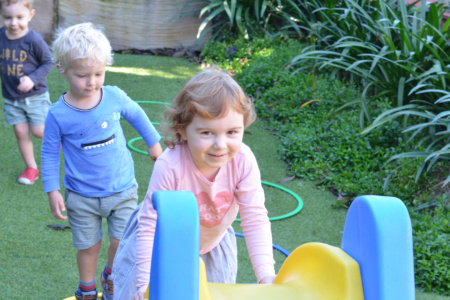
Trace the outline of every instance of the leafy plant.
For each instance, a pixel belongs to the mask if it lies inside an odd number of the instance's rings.
[[[272,50],[270,46],[278,45],[285,41],[280,37],[270,39],[272,38],[264,37],[266,38],[256,39],[250,42],[244,38],[236,39],[231,42],[225,41],[221,42],[209,40],[201,52],[203,59],[206,64],[215,65],[219,65],[224,69],[236,74],[240,73],[244,67],[248,65],[251,57],[266,57],[270,55]]]
[[[348,30],[343,31],[344,35],[328,47],[324,49],[319,49],[315,46],[304,47],[302,52],[293,59],[293,65],[300,69],[308,67],[308,61],[315,61],[318,69],[331,71],[338,75],[350,76],[364,87],[362,98],[358,100],[362,108],[362,115],[371,123],[372,118],[365,102],[382,97],[392,98],[394,106],[400,106],[415,98],[414,93],[425,87],[445,88],[449,79],[446,67],[450,62],[449,52],[450,46],[448,40],[449,34],[450,18],[440,29],[440,23],[444,9],[442,4],[437,5],[431,4],[425,19],[420,18],[415,10],[410,15],[403,1],[398,2],[399,10],[395,10],[383,1],[374,1],[364,6],[359,5],[357,1],[346,0],[347,6],[352,7],[345,10],[345,28],[364,28],[365,34],[360,33],[356,34]],[[423,96],[430,101],[436,100],[436,94],[430,93]],[[340,17],[342,8],[327,9]],[[336,29],[342,21],[338,24],[328,25],[331,32],[340,32]],[[426,9],[423,5],[419,15],[423,15]],[[354,26],[350,25],[353,20]]]
[[[450,200],[450,196],[443,195],[436,200],[424,205],[429,207],[419,210],[410,210],[412,221],[415,262],[415,277],[416,283],[428,292],[436,292],[443,295],[450,295]]]
[[[323,49],[316,44],[303,48],[302,52],[293,59],[293,63],[298,69],[311,68],[308,62],[316,62],[317,69],[330,71],[338,76],[349,78],[359,83],[363,88],[361,96],[345,105],[359,104],[361,108],[360,115],[360,125],[363,129],[368,122],[373,124],[362,132],[367,133],[373,129],[402,116],[403,136],[410,134],[408,141],[413,144],[412,151],[394,155],[387,161],[395,161],[410,158],[419,160],[415,181],[419,179],[424,170],[430,171],[436,161],[450,161],[450,130],[448,84],[450,80],[450,73],[447,69],[450,62],[449,50],[450,18],[442,24],[442,17],[446,7],[441,3],[428,5],[424,0],[419,8],[405,6],[404,1],[399,1],[397,6],[384,1],[362,1],[346,0],[341,7],[318,8],[312,12],[328,12],[320,16],[324,21],[320,29],[331,33],[329,40],[336,41]],[[394,108],[375,118],[373,111],[373,102],[383,97],[389,98]],[[444,184],[450,183],[449,174]],[[386,183],[390,182],[388,175]],[[364,29],[365,35],[359,28]]]
[[[281,27],[283,4],[283,0],[207,0],[199,2],[205,5],[199,12],[199,17],[204,18],[199,28],[198,34],[198,38],[210,31],[215,32],[213,39],[219,34],[229,31],[246,38],[263,37],[279,31]]]
[[[297,9],[291,9],[291,14],[286,16],[286,19],[296,21],[287,22],[286,27],[302,36],[306,34],[308,36],[306,41],[310,44],[314,44],[320,49],[331,45],[342,37],[351,36],[366,41],[374,40],[378,33],[369,26],[364,26],[368,21],[374,19],[378,19],[380,14],[377,2],[365,0],[351,1],[332,1],[328,0],[324,1],[312,0],[307,1],[291,1],[291,7]],[[391,0],[382,2],[395,3]]]
[[[450,110],[444,111],[438,114],[433,112],[435,104],[431,104],[425,101],[418,101],[417,99],[414,103],[386,111],[374,120],[373,124],[365,129],[363,133],[371,132],[375,128],[400,117],[407,119],[414,119],[414,123],[402,131],[404,133],[412,133],[409,141],[413,140],[416,136],[421,137],[416,139],[416,144],[422,145],[423,150],[419,151],[414,151],[397,154],[391,157],[387,162],[395,160],[400,161],[409,158],[414,158],[421,161],[416,173],[415,181],[417,182],[423,171],[430,171],[436,162],[441,161],[448,163],[450,160]],[[436,105],[450,101],[450,93],[446,91],[432,90],[432,92],[437,92],[445,94],[436,103]],[[450,173],[443,184],[444,186],[450,183]]]

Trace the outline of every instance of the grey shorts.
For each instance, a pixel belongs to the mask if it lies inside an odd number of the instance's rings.
[[[207,282],[232,284],[236,283],[237,271],[238,264],[237,259],[237,247],[235,233],[232,227],[230,225],[221,242],[213,249],[211,251],[200,256],[205,264],[207,278]]]
[[[19,100],[12,100],[4,98],[4,111],[6,123],[8,125],[15,125],[27,122],[32,126],[44,125],[45,121],[49,108],[51,104],[50,98],[48,92],[42,94],[34,96]]]
[[[84,197],[68,189],[65,192],[65,197],[67,213],[72,233],[74,248],[79,250],[88,249],[103,238],[102,218],[106,218],[108,226],[108,235],[110,238],[121,239],[123,231],[130,216],[133,212],[137,205],[138,200],[137,187],[137,183],[130,188],[124,191],[116,193],[110,196],[97,198],[93,197]]]

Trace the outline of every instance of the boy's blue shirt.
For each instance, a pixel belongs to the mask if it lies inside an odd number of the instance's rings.
[[[11,40],[6,37],[6,28],[0,27],[0,67],[2,86],[2,93],[3,97],[12,100],[20,100],[29,97],[42,94],[48,91],[47,82],[47,75],[52,69],[54,65],[50,49],[40,34],[37,33],[30,28],[28,33],[19,39]],[[33,81],[34,85],[33,89],[26,93],[22,93],[17,90],[17,87],[20,83],[20,77],[27,75]]]
[[[64,157],[64,183],[67,188],[85,197],[105,197],[124,190],[132,186],[135,182],[134,165],[131,154],[126,145],[126,140],[120,122],[120,116],[127,120],[138,132],[143,138],[149,147],[160,141],[160,136],[141,107],[126,95],[124,91],[115,86],[104,86],[102,100],[97,106],[89,110],[80,110],[72,107],[64,101],[62,95],[58,101],[51,106],[45,124],[45,128],[41,154],[42,160],[42,171],[44,187],[44,193],[60,189],[59,171],[60,149],[61,144]]]

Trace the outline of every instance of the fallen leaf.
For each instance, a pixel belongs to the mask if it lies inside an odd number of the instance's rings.
[[[278,183],[284,183],[289,182],[295,179],[295,176],[291,176],[291,177],[286,178],[278,181]]]
[[[60,224],[50,224],[52,225],[48,225],[46,226],[52,229],[59,230],[64,230],[69,229],[70,231],[71,227],[69,226],[68,226]]]

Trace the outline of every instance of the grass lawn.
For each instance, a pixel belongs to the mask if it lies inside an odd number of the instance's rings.
[[[0,115],[0,126],[2,162],[0,166],[0,289],[2,293],[1,299],[60,299],[72,296],[78,283],[78,273],[70,230],[56,230],[48,228],[47,225],[58,224],[68,225],[68,222],[54,219],[50,212],[47,195],[43,193],[41,178],[32,186],[19,185],[16,180],[24,168],[15,140],[12,128],[5,125],[4,114]],[[347,210],[330,208],[335,196],[327,192],[315,189],[311,182],[296,180],[285,183],[277,183],[286,177],[286,165],[278,159],[276,138],[262,128],[262,121],[257,121],[248,129],[244,140],[253,150],[259,162],[263,180],[280,185],[298,194],[305,204],[301,212],[293,217],[272,222],[273,242],[290,252],[300,245],[307,242],[322,242],[339,247]],[[199,70],[198,66],[183,59],[148,56],[116,55],[114,65],[108,68],[105,84],[120,86],[133,100],[146,100],[170,102],[187,80]],[[296,208],[297,203],[291,195],[272,187],[265,187],[267,206],[270,217],[286,214]],[[137,180],[139,184],[139,196],[141,201],[145,194],[153,165],[149,157],[133,151]],[[238,237],[239,257],[239,267],[238,282],[254,282],[255,280],[243,239]],[[52,102],[56,101],[62,92],[67,91],[69,85],[54,69],[48,78]],[[153,121],[160,121],[164,106],[159,104],[141,104]],[[107,237],[101,252],[97,272],[97,279],[106,261]],[[128,140],[138,136],[136,132],[130,125],[123,121],[124,132]],[[417,299],[450,299],[450,298],[417,292]],[[280,252],[274,251],[277,271],[285,258]],[[34,140],[37,160],[40,165],[40,140]],[[142,140],[132,144],[139,149],[146,149]],[[242,232],[237,221],[234,225],[236,231]]]

